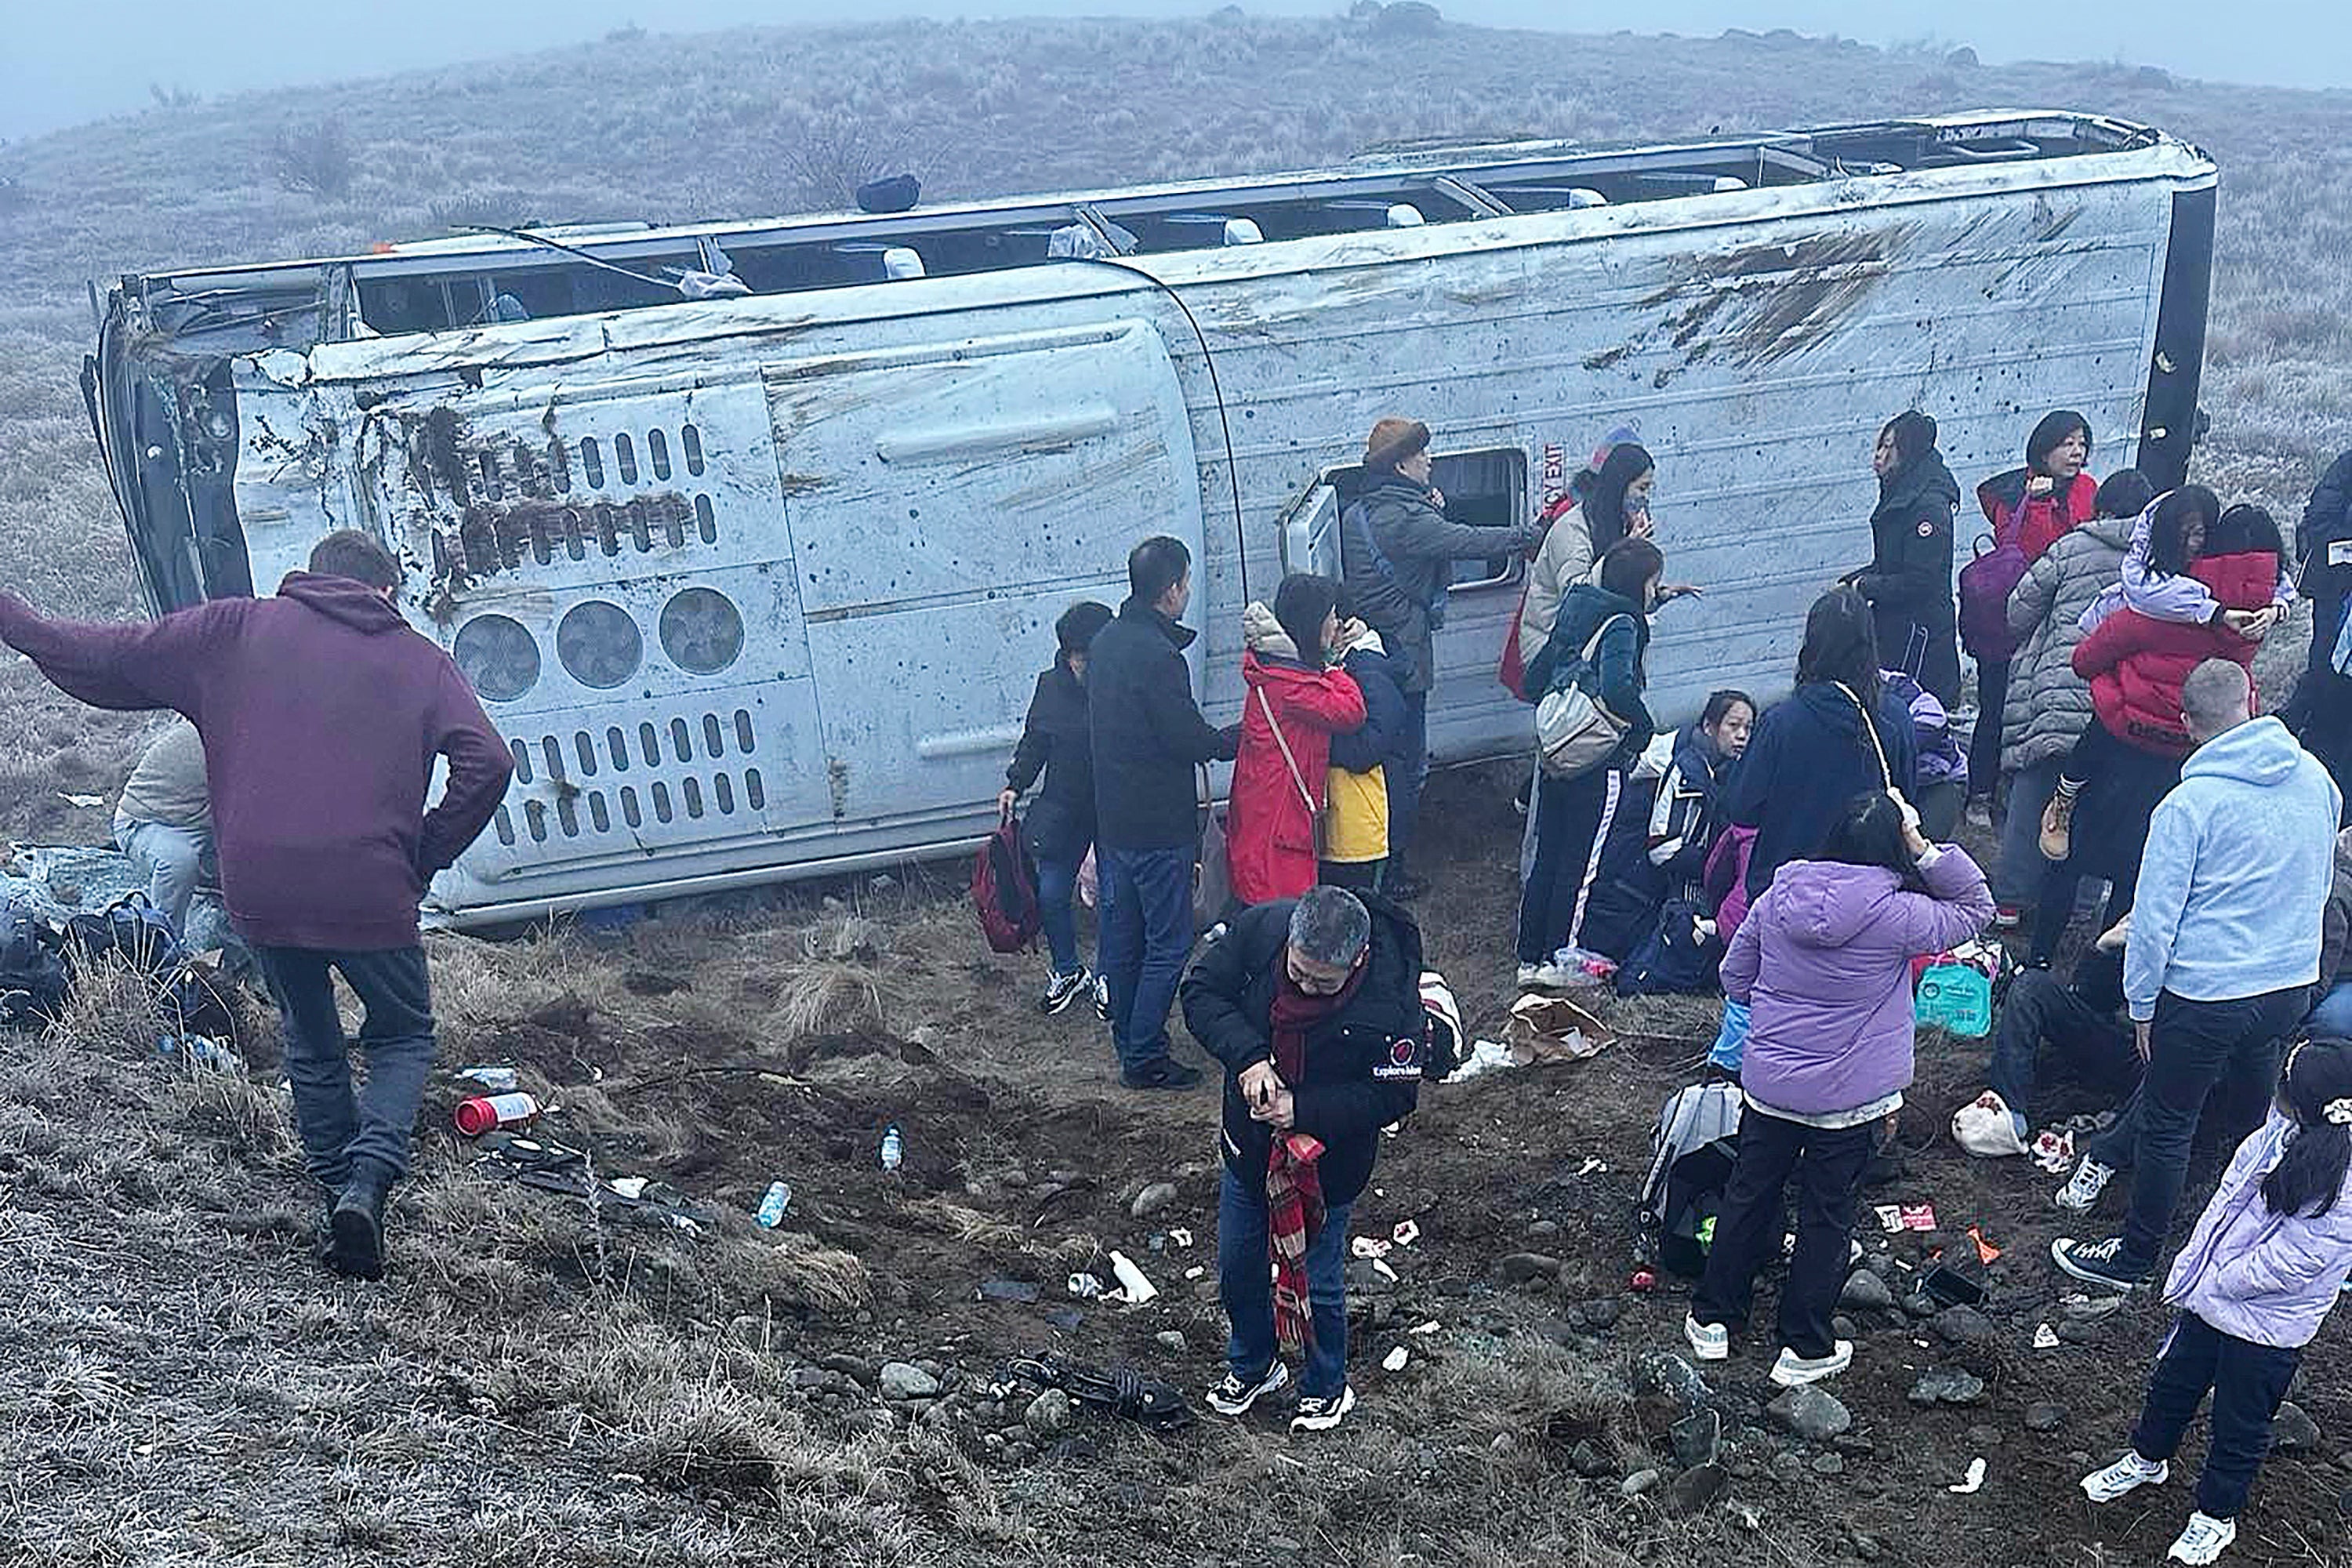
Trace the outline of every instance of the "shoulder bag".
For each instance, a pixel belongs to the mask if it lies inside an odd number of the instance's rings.
[[[1318,863],[1328,857],[1329,833],[1328,804],[1318,805],[1307,785],[1285,737],[1265,688],[1261,686],[1255,689],[1271,731],[1312,824],[1313,847]]]
[[[1578,666],[1543,695],[1537,705],[1536,725],[1541,769],[1547,776],[1561,779],[1578,778],[1606,763],[1620,746],[1629,723],[1612,713],[1583,684],[1591,679],[1600,643],[1612,626],[1632,618],[1621,614],[1605,619],[1584,647]]]

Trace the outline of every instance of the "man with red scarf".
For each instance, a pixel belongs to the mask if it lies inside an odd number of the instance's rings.
[[[1217,1255],[1221,1293],[1231,1323],[1227,1376],[1206,1395],[1212,1409],[1236,1417],[1290,1381],[1284,1355],[1302,1361],[1294,1434],[1336,1428],[1356,1403],[1346,1377],[1345,1271],[1349,1210],[1370,1180],[1381,1129],[1413,1111],[1426,1049],[1420,932],[1408,914],[1387,900],[1328,886],[1244,910],[1204,953],[1181,985],[1183,1013],[1193,1037],[1225,1067]]]

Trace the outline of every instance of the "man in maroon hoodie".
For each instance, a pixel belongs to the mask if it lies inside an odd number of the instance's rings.
[[[395,559],[371,535],[342,530],[319,542],[305,570],[288,574],[274,597],[219,599],[143,624],[82,624],[45,619],[13,594],[0,593],[0,639],[28,656],[60,689],[95,706],[125,710],[172,708],[192,721],[204,742],[225,900],[233,926],[252,946],[281,1012],[287,1070],[309,1170],[330,1192],[328,1263],[340,1272],[374,1279],[383,1272],[383,1205],[392,1184],[403,1175],[436,1041],[416,907],[432,874],[452,864],[494,814],[513,766],[503,742],[448,655],[408,626],[394,605],[402,575]],[[366,1082],[356,1095],[330,972],[340,972],[366,1010],[358,1039],[367,1057]],[[441,802],[424,809],[437,757],[448,761]]]

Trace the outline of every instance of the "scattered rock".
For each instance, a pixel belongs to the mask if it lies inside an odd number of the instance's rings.
[[[1856,1310],[1888,1310],[1895,1305],[1895,1299],[1891,1289],[1878,1275],[1866,1268],[1849,1275],[1837,1303],[1842,1307]]]
[[[1701,1408],[1674,1425],[1670,1431],[1670,1440],[1677,1463],[1686,1469],[1715,1464],[1720,1454],[1722,1416],[1716,1410]]]
[[[1590,1479],[1614,1477],[1618,1472],[1618,1467],[1608,1450],[1596,1441],[1587,1439],[1578,1443],[1571,1451],[1570,1458],[1571,1466],[1580,1475]]]
[[[1794,1453],[1783,1452],[1774,1457],[1769,1467],[1770,1474],[1775,1482],[1784,1486],[1794,1485],[1802,1481],[1807,1472],[1805,1461]]]
[[[1875,1537],[1864,1532],[1855,1531],[1851,1538],[1856,1556],[1865,1562],[1876,1562],[1885,1555],[1885,1550],[1884,1543]]]
[[[1849,1430],[1853,1421],[1848,1409],[1836,1398],[1811,1384],[1785,1392],[1767,1407],[1767,1414],[1786,1430],[1807,1441],[1824,1442]]]
[[[2054,1433],[2063,1426],[2067,1415],[2063,1406],[2047,1402],[2030,1405],[2024,1413],[2023,1423],[2027,1431],[2040,1434]]]
[[[1669,1489],[1669,1500],[1677,1512],[1694,1515],[1714,1505],[1729,1487],[1729,1477],[1720,1466],[1709,1464],[1689,1469],[1677,1477]]]
[[[2284,1402],[2279,1406],[2273,1424],[2273,1446],[2276,1452],[2292,1455],[2310,1453],[2319,1447],[2322,1437],[2318,1426],[2299,1405],[2292,1402]]]
[[[1707,1384],[1694,1365],[1679,1354],[1658,1351],[1646,1355],[1636,1364],[1634,1381],[1638,1392],[1660,1398],[1685,1415],[1707,1402],[1712,1397]]]
[[[884,1398],[903,1401],[932,1398],[940,1394],[941,1384],[938,1377],[916,1365],[902,1362],[892,1362],[883,1364],[878,1373],[878,1386]]]
[[[1061,1389],[1048,1389],[1037,1395],[1027,1406],[1023,1418],[1023,1426],[1041,1442],[1051,1442],[1067,1433],[1074,1421],[1074,1407],[1069,1395]]]
[[[1843,1314],[1834,1315],[1832,1321],[1832,1332],[1835,1338],[1851,1341],[1860,1339],[1862,1331],[1856,1321]]]
[[[1362,1300],[1393,1294],[1397,1283],[1374,1268],[1374,1259],[1354,1258],[1349,1261],[1345,1271],[1346,1291],[1350,1300]]]
[[[1972,1448],[1979,1451],[1995,1448],[2001,1443],[2002,1435],[1999,1429],[1988,1425],[1970,1425],[1967,1432],[1968,1441]]]
[[[1497,1259],[1496,1266],[1498,1276],[1505,1284],[1524,1284],[1558,1279],[1563,1266],[1559,1259],[1547,1255],[1528,1252],[1505,1254]]]
[[[1924,1407],[1939,1405],[1972,1405],[1981,1404],[1986,1396],[1986,1386],[1981,1379],[1964,1371],[1937,1370],[1922,1375],[1908,1393],[1907,1399],[1912,1405]]]
[[[2109,1323],[2100,1320],[2083,1320],[2071,1317],[2056,1325],[2056,1334],[2063,1343],[2087,1345],[2101,1343],[2108,1338]]]
[[[1932,1318],[1943,1310],[1941,1304],[1925,1291],[1916,1291],[1904,1299],[1901,1304],[1903,1310],[1913,1318],[1923,1319]]]
[[[835,1353],[819,1357],[815,1364],[823,1369],[849,1378],[861,1384],[871,1385],[877,1381],[877,1372],[875,1363],[852,1355]]]
[[[1871,1438],[1857,1434],[1848,1433],[1833,1438],[1831,1446],[1837,1453],[1853,1458],[1868,1458],[1875,1455],[1875,1446]]]
[[[1159,1332],[1155,1337],[1156,1342],[1162,1348],[1174,1354],[1182,1355],[1189,1352],[1189,1344],[1181,1331],[1170,1330]]]
[[[1937,1312],[1930,1321],[1931,1330],[1948,1342],[1958,1345],[1989,1346],[1998,1339],[1998,1329],[1981,1311],[1969,1306],[1952,1306]]]
[[[1614,1326],[1622,1318],[1622,1309],[1621,1301],[1616,1297],[1606,1297],[1581,1303],[1572,1309],[1573,1314],[1590,1329],[1604,1330]]]
[[[1845,1458],[1834,1452],[1817,1457],[1811,1467],[1816,1474],[1826,1476],[1839,1476],[1844,1473],[1847,1467]]]
[[[1171,1182],[1160,1181],[1147,1185],[1137,1194],[1130,1205],[1131,1216],[1140,1220],[1173,1205],[1179,1196],[1178,1187]]]
[[[1620,1484],[1621,1494],[1629,1498],[1640,1496],[1654,1489],[1663,1478],[1657,1468],[1643,1468],[1626,1477]]]
[[[1556,1222],[1546,1219],[1538,1219],[1526,1226],[1525,1237],[1530,1243],[1549,1244],[1557,1240],[1561,1236],[1561,1227]]]
[[[806,1391],[821,1390],[826,1386],[831,1376],[835,1375],[817,1366],[810,1365],[795,1368],[792,1374],[792,1384],[796,1388]]]

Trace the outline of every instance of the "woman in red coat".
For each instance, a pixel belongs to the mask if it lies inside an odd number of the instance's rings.
[[[1227,851],[1233,897],[1244,906],[1298,897],[1316,884],[1318,866],[1316,822],[1325,803],[1330,735],[1357,730],[1367,718],[1362,694],[1351,677],[1327,663],[1338,635],[1338,584],[1312,574],[1293,573],[1278,585],[1272,611],[1255,602],[1244,611],[1244,706],[1229,809]]]

